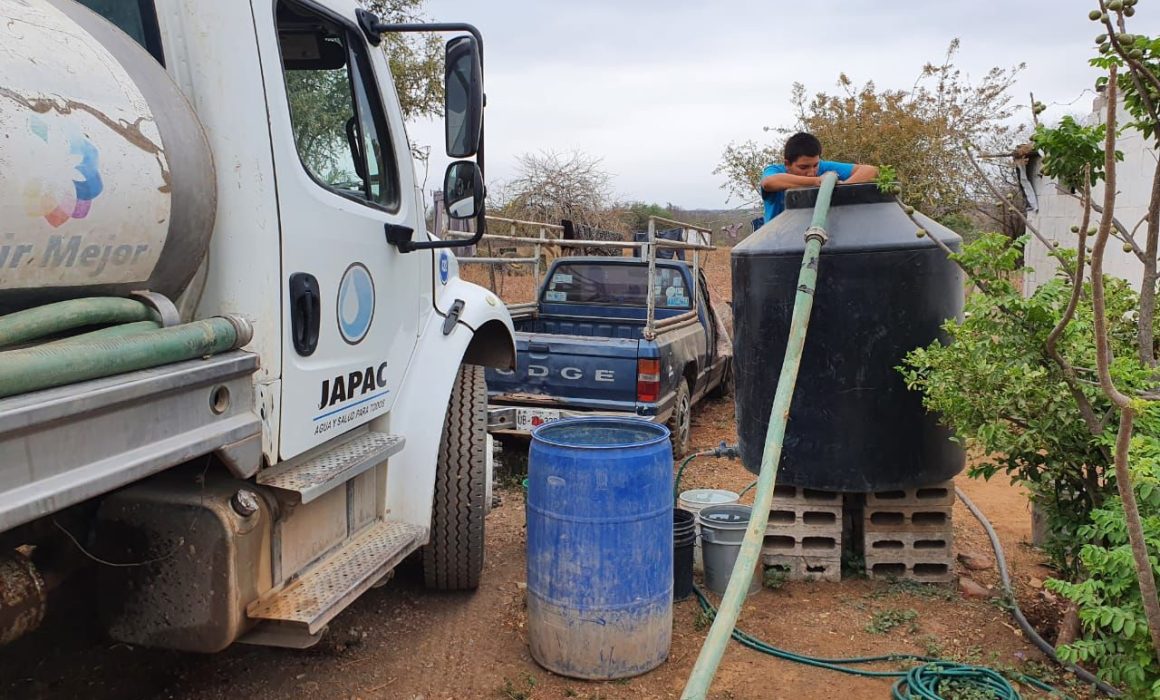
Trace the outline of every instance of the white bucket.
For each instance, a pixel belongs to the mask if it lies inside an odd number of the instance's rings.
[[[703,573],[704,569],[699,514],[702,509],[711,506],[732,504],[738,502],[740,496],[732,491],[717,489],[692,489],[680,493],[678,500],[678,507],[694,514],[697,525],[696,532],[697,536],[694,548],[694,570],[699,573]]]

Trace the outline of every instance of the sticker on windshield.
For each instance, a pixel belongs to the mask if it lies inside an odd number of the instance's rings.
[[[572,284],[573,280],[573,276],[571,274],[561,273],[555,273],[552,280],[553,285],[558,284]]]
[[[545,300],[551,302],[563,302],[567,301],[567,292],[551,291],[550,290],[545,292]]]

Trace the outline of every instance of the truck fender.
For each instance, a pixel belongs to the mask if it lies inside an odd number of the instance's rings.
[[[513,325],[506,307],[495,295],[476,285],[453,278],[437,292],[436,313],[429,316],[391,414],[382,419],[390,424],[371,428],[402,435],[407,439],[404,449],[390,459],[387,471],[386,498],[389,518],[427,527],[430,523],[436,463],[446,413],[455,376],[461,363],[507,368],[515,365],[515,345]]]
[[[435,307],[436,312],[446,324],[449,317],[456,316],[456,324],[473,334],[465,352],[464,361],[473,364],[500,369],[515,369],[516,349],[514,325],[505,305],[497,296],[484,288],[455,277],[439,289]]]

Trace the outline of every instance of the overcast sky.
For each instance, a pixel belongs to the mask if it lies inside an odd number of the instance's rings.
[[[769,140],[762,126],[792,126],[791,83],[802,81],[810,92],[833,91],[838,74],[843,71],[858,84],[871,79],[881,88],[910,89],[924,62],[939,60],[953,37],[962,39],[957,65],[973,77],[980,77],[991,67],[1027,63],[1012,93],[1024,105],[1030,91],[1049,106],[1045,119],[1090,112],[1095,71],[1086,65],[1100,27],[1086,18],[1096,0],[935,0],[903,2],[892,0],[813,0],[808,2],[651,0],[427,0],[426,11],[434,20],[472,22],[484,33],[485,49],[487,176],[490,184],[513,177],[515,156],[525,152],[579,150],[601,159],[619,199],[675,204],[687,208],[721,208],[743,204],[735,199],[727,204],[721,177],[712,172],[729,141]],[[412,124],[409,131],[414,142],[435,144],[427,190],[438,187],[445,165],[440,124]],[[1142,2],[1130,31],[1160,33],[1160,5]]]

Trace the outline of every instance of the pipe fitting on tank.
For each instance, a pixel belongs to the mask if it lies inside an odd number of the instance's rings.
[[[828,241],[828,235],[823,228],[816,226],[812,226],[804,233],[804,240],[808,243],[813,239],[817,239],[821,245],[825,245]]]
[[[730,445],[723,441],[717,447],[712,450],[711,455],[718,458],[726,458],[732,460],[739,458],[740,454],[739,449],[737,445]]]
[[[235,331],[237,338],[234,344],[235,349],[241,348],[250,343],[253,337],[253,326],[248,320],[241,316],[236,314],[226,314],[221,316],[232,325]]]

